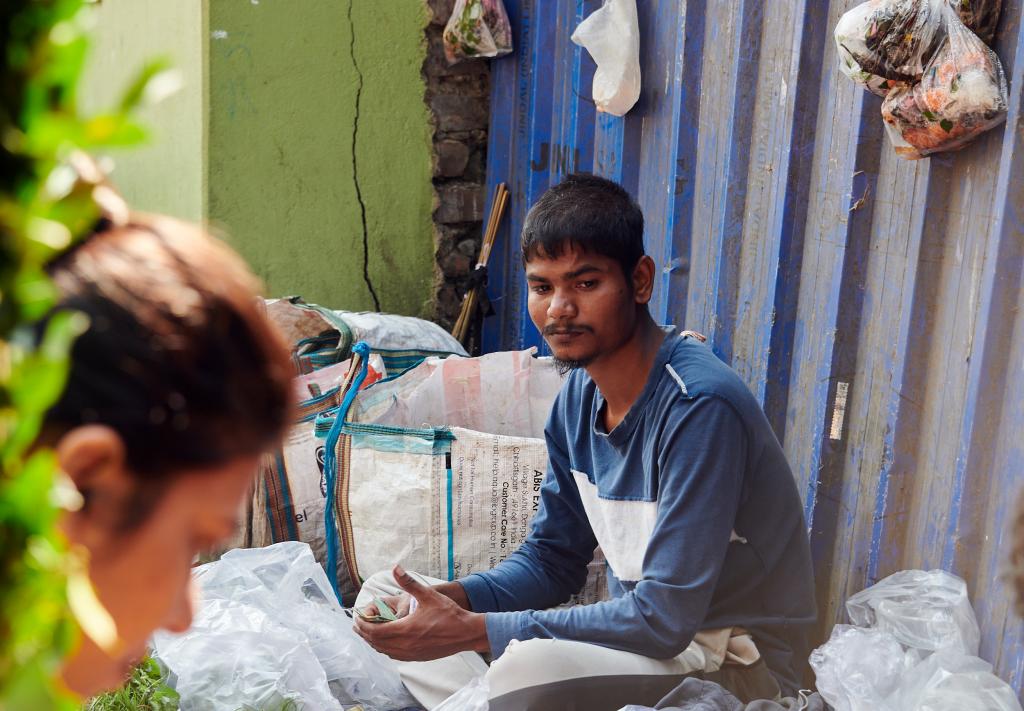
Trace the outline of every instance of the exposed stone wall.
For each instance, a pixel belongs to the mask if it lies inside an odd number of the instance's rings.
[[[436,198],[433,216],[438,277],[433,318],[446,329],[450,329],[458,316],[462,299],[479,252],[482,236],[482,224],[487,208],[485,204],[485,177],[490,88],[489,60],[468,60],[449,67],[444,55],[442,36],[444,26],[451,14],[454,0],[425,0],[433,17],[426,30],[427,55],[423,68],[423,76],[426,83],[426,101],[432,114],[434,159],[433,182]]]

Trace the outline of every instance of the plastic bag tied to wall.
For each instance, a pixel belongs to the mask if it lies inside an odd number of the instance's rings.
[[[834,32],[841,72],[884,100],[881,111],[891,140],[899,156],[915,160],[937,152],[957,150],[1006,119],[1007,103],[1006,81],[998,57],[961,19],[965,18],[987,34],[994,30],[1000,8],[999,0],[870,0],[844,13]]]
[[[928,62],[944,39],[943,9],[947,4],[947,0],[872,0],[853,8],[840,19],[835,31],[836,42],[843,54],[851,59],[863,73],[888,80],[910,82],[919,80]]]
[[[464,59],[482,57],[492,58],[510,53],[513,49],[511,28],[507,13],[501,0],[457,0],[443,34],[444,51],[448,62],[452,64]]]
[[[913,159],[924,157],[930,154],[962,148],[981,134],[1002,123],[1006,118],[1008,103],[1008,91],[1002,66],[996,54],[962,23],[954,11],[946,5],[944,10],[947,32],[943,42],[928,64],[920,81],[915,85],[893,88],[882,103],[882,114],[889,136],[900,156]]]
[[[639,58],[639,29],[636,0],[605,0],[603,6],[585,19],[571,36],[573,42],[587,49],[597,65],[593,80],[592,93],[597,110],[617,116],[623,116],[638,102],[641,89],[641,72]]]
[[[991,665],[977,657],[979,630],[963,579],[941,570],[925,571],[902,571],[849,598],[846,608],[855,626],[836,625],[829,641],[812,653],[810,660],[821,696],[837,711],[1022,711],[1013,689],[993,674]]]

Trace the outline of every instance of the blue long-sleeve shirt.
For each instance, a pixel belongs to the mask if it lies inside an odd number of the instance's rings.
[[[788,693],[798,688],[806,631],[816,618],[810,557],[800,497],[781,447],[757,401],[736,374],[699,341],[678,336],[672,328],[660,348],[643,391],[622,421],[609,433],[603,426],[603,397],[585,370],[572,372],[555,401],[545,432],[549,453],[549,467],[530,534],[522,546],[495,569],[461,579],[473,610],[484,613],[493,655],[500,656],[511,639],[556,638],[592,643],[656,658],[669,658],[682,652],[701,628],[742,627],[751,632],[766,662]],[[581,589],[597,544],[607,558],[610,601],[554,610]]]

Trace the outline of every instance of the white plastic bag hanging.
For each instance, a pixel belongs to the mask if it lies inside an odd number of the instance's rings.
[[[447,61],[452,64],[467,58],[487,57],[491,58],[507,54],[512,51],[512,33],[507,13],[501,0],[456,0],[452,14],[444,30],[443,39]]]
[[[592,95],[598,111],[606,112],[616,116],[624,116],[639,100],[641,85],[641,74],[639,58],[639,29],[636,0],[605,0],[603,6],[585,19],[571,36],[573,42],[587,49],[597,65],[593,81]]]

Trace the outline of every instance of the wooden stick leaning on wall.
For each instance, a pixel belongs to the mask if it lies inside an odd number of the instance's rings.
[[[509,200],[509,192],[505,183],[500,183],[495,191],[479,257],[475,269],[486,269],[500,223]],[[469,289],[462,302],[459,316],[452,330],[453,336],[461,343],[465,345],[471,324],[475,316],[480,294],[481,285],[475,285]]]

